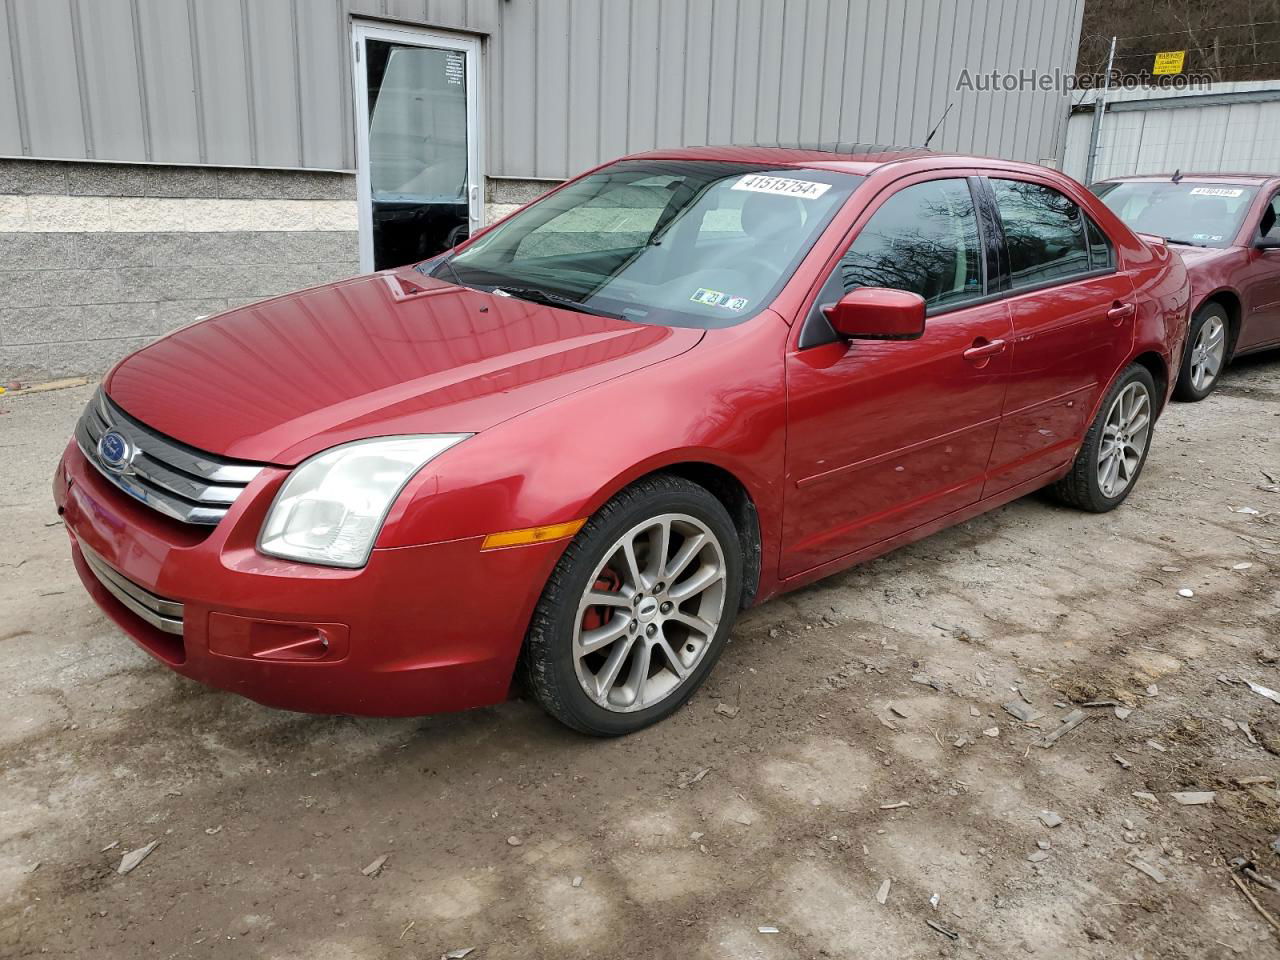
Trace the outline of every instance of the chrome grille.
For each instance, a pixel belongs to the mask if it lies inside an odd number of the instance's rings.
[[[215,525],[227,512],[239,494],[261,471],[261,465],[231,460],[202,452],[161,435],[125,413],[99,389],[80,418],[74,433],[81,451],[106,479],[129,495],[161,513],[183,522],[200,525]],[[123,464],[113,467],[104,460],[99,442],[108,431],[120,434],[126,442],[129,455]]]
[[[181,636],[183,632],[183,604],[159,597],[125,577],[109,565],[99,556],[81,543],[80,550],[90,570],[108,592],[133,613],[146,622],[164,632]]]

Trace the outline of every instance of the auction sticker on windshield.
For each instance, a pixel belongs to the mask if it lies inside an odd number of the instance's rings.
[[[1206,196],[1230,198],[1235,198],[1239,197],[1244,193],[1243,189],[1239,188],[1197,187],[1190,190],[1190,195],[1199,196]]]
[[[817,199],[830,189],[831,184],[788,178],[757,174],[748,174],[740,178],[731,189],[785,196],[799,197],[803,199]]]

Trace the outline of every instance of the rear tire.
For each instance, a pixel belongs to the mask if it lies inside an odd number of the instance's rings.
[[[1213,392],[1227,363],[1230,334],[1230,322],[1226,309],[1219,303],[1211,302],[1201,307],[1192,319],[1188,333],[1188,340],[1174,392],[1175,399],[1186,402],[1198,402]]]
[[[1052,494],[1061,501],[1082,510],[1099,513],[1112,510],[1125,500],[1136,484],[1149,452],[1156,411],[1156,390],[1152,375],[1144,367],[1135,364],[1127,368],[1108,390],[1088,431],[1070,473],[1051,487]]]
[[[575,730],[595,736],[623,736],[662,720],[684,704],[706,678],[724,648],[741,603],[743,554],[737,532],[724,505],[703,487],[675,476],[657,475],[634,483],[600,508],[572,540],[551,575],[533,616],[522,657],[523,673],[530,691],[549,714]]]

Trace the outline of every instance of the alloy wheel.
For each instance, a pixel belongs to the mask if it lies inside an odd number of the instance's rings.
[[[715,534],[704,522],[685,514],[671,513],[652,518],[632,527],[612,545],[590,579],[580,601],[575,622],[572,652],[578,681],[593,703],[613,712],[631,712],[652,707],[671,696],[695,670],[711,646],[725,612],[726,570],[723,548]]]
[[[1107,414],[1098,455],[1097,475],[1099,488],[1105,497],[1114,498],[1123,494],[1135,480],[1148,444],[1151,428],[1152,407],[1150,394],[1142,382],[1134,382],[1126,386],[1114,400]]]
[[[1200,326],[1195,342],[1191,349],[1190,366],[1190,375],[1193,388],[1198,392],[1206,390],[1217,377],[1222,367],[1225,354],[1225,325],[1221,318],[1210,314]]]

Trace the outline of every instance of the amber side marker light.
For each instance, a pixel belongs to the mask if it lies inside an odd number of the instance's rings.
[[[485,537],[481,549],[486,550],[534,544],[570,537],[577,533],[586,522],[586,518],[563,523],[490,534]]]

